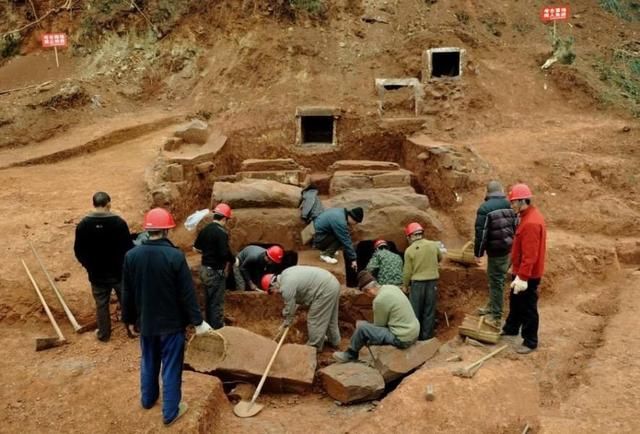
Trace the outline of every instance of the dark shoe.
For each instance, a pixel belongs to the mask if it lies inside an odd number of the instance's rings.
[[[357,355],[353,355],[350,351],[346,351],[344,352],[334,352],[333,355],[334,360],[335,360],[339,363],[343,363],[354,362],[358,360],[358,356]]]
[[[506,331],[503,328],[500,333],[501,336],[517,336],[520,334],[516,333],[510,333]]]
[[[184,402],[180,402],[179,406],[179,410],[178,413],[172,420],[164,422],[165,426],[170,426],[174,423],[182,416],[186,413],[188,409],[188,405]]]
[[[515,349],[516,353],[523,355],[529,354],[535,350],[535,348],[531,348],[524,345],[522,345]]]

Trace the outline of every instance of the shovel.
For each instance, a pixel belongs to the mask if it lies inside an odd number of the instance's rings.
[[[458,369],[453,372],[454,375],[465,378],[472,378],[475,374],[478,371],[485,361],[496,355],[509,346],[504,344],[503,346],[488,354],[467,366]]]
[[[42,304],[49,319],[57,334],[56,338],[51,337],[47,338],[36,338],[36,351],[40,351],[66,344],[67,342],[61,331],[50,310],[41,292],[24,260],[21,260],[23,266]]]
[[[76,333],[82,333],[93,330],[97,326],[95,322],[82,326],[78,322],[66,303],[64,298],[61,292],[57,287],[53,280],[49,274],[33,244],[29,241],[28,241],[32,251],[38,262],[41,268],[46,276],[62,307]]]
[[[289,330],[289,327],[286,327],[282,336],[272,356],[253,396],[251,401],[241,401],[233,407],[233,411],[235,415],[242,418],[246,418],[254,416],[263,409],[264,405],[254,403],[259,395],[274,361],[284,341]]]
[[[374,363],[374,368],[380,372],[381,374],[385,369],[386,368],[382,364],[374,355],[369,345],[365,345]]]

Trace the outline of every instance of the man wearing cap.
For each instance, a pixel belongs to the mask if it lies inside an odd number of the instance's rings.
[[[224,327],[224,296],[226,288],[226,271],[228,264],[233,263],[234,259],[229,246],[229,238],[226,225],[232,214],[231,208],[226,203],[220,203],[213,209],[213,221],[201,230],[195,240],[193,249],[202,255],[201,259],[200,278],[205,290],[205,317],[214,329],[218,329]]]
[[[399,255],[389,250],[388,244],[385,240],[379,239],[374,242],[374,254],[366,266],[366,270],[370,272],[375,278],[379,285],[393,285],[400,286],[403,282],[403,260]]]
[[[330,208],[323,211],[314,221],[315,236],[314,237],[314,246],[321,251],[320,259],[325,262],[331,264],[337,263],[335,256],[338,249],[342,248],[345,256],[345,261],[348,266],[355,270],[357,269],[356,255],[350,234],[349,227],[362,222],[364,217],[364,212],[361,206],[347,210],[346,208]]]
[[[272,271],[273,264],[281,264],[284,254],[283,249],[277,245],[272,246],[267,249],[259,246],[249,245],[243,249],[237,254],[234,269],[234,276],[236,280],[236,287],[241,290],[254,291],[259,290],[259,285],[264,274]]]
[[[509,299],[510,311],[502,331],[502,335],[509,336],[518,336],[520,329],[523,342],[515,351],[520,354],[527,354],[535,350],[538,345],[538,337],[539,317],[537,305],[538,297],[537,289],[543,276],[546,247],[546,226],[543,215],[531,202],[532,198],[532,192],[526,184],[515,184],[509,194],[509,200],[514,211],[518,214],[520,221],[516,230],[511,252],[512,276],[511,290]]]
[[[307,317],[308,337],[307,345],[316,347],[317,351],[322,351],[326,338],[332,347],[337,348],[341,339],[338,324],[338,314],[340,291],[340,284],[333,274],[322,268],[310,266],[291,266],[278,275],[268,274],[262,277],[261,287],[269,293],[278,293],[282,296],[285,305],[283,311],[284,321],[281,328],[290,326],[293,322],[298,305],[309,306]]]
[[[369,272],[363,270],[358,275],[358,288],[373,298],[373,308],[374,324],[364,321],[358,321],[356,328],[347,350],[343,352],[335,352],[333,356],[335,360],[341,363],[357,361],[359,356],[359,352],[362,347],[368,345],[392,345],[398,348],[403,349],[410,347],[417,340],[420,330],[420,324],[407,297],[400,288],[394,285],[380,285]]]
[[[169,212],[161,208],[154,208],[145,215],[143,228],[149,232],[149,239],[128,252],[124,258],[122,297],[123,313],[122,318],[130,333],[140,332],[141,361],[140,370],[141,405],[145,409],[151,409],[160,397],[159,375],[162,374],[162,412],[165,425],[170,425],[185,413],[188,407],[182,400],[181,389],[186,327],[193,324],[197,335],[208,332],[211,328],[202,318],[197,302],[191,273],[183,253],[167,239],[168,230],[176,226],[174,220]]]
[[[510,264],[510,253],[517,223],[517,217],[505,195],[501,184],[494,180],[487,184],[485,200],[478,209],[475,224],[474,254],[478,263],[486,251],[488,261],[486,270],[489,286],[489,299],[485,306],[478,309],[478,314],[487,315],[485,321],[500,329],[503,311],[503,293],[506,274]]]
[[[419,340],[426,340],[434,337],[437,294],[437,282],[439,278],[439,263],[442,258],[439,242],[423,239],[424,229],[420,224],[414,222],[406,226],[405,234],[410,245],[405,251],[404,256],[403,284],[405,288],[410,288],[409,297],[411,304],[420,323],[420,329]]]
[[[77,259],[87,271],[92,290],[92,294],[96,304],[97,330],[96,335],[99,340],[105,342],[109,340],[111,335],[111,320],[109,306],[112,291],[114,291],[120,304],[121,298],[122,265],[125,255],[133,246],[127,223],[119,216],[111,212],[111,197],[105,192],[96,192],[93,196],[94,211],[83,218],[76,228],[74,247],[74,252]]]

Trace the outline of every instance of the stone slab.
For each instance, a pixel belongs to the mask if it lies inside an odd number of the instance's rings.
[[[252,171],[241,171],[236,174],[239,180],[250,179],[260,179],[269,180],[285,184],[297,186],[303,186],[309,171],[296,169],[297,170],[286,170]]]
[[[297,162],[290,158],[282,158],[280,159],[249,159],[242,161],[240,169],[242,171],[268,171],[291,170],[297,170],[301,168]]]
[[[300,234],[306,224],[301,220],[299,210],[295,208],[241,208],[233,210],[233,218],[229,223],[231,247],[236,251],[250,243],[258,242],[269,244],[280,244],[285,250],[298,250],[302,245]]]
[[[177,130],[174,132],[174,136],[183,139],[186,143],[201,144],[206,143],[210,135],[210,131],[207,123],[203,121],[197,119],[185,124],[179,126]]]
[[[330,397],[343,403],[351,403],[374,400],[380,397],[384,391],[385,383],[383,377],[379,372],[363,363],[335,363],[324,368],[319,371],[324,388]]]
[[[400,169],[399,163],[385,161],[363,160],[338,160],[328,167],[329,172],[333,173],[337,171],[371,170],[396,170]]]
[[[215,182],[213,188],[212,199],[212,203],[218,203],[223,202],[229,204],[233,209],[240,208],[280,207],[291,208],[297,208],[301,195],[301,189],[298,187],[270,180],[256,179],[244,179],[234,183],[224,182]]]
[[[363,207],[367,211],[393,206],[411,206],[421,211],[426,211],[429,207],[429,200],[427,196],[416,193],[412,187],[405,186],[400,188],[387,188],[373,189],[351,190],[344,192],[331,198],[327,206],[351,208],[357,206]]]
[[[226,357],[221,361],[214,360],[208,352],[199,347],[199,341],[203,342],[200,336],[194,336],[187,346],[185,354],[185,363],[197,372],[213,374],[220,377],[223,381],[236,380],[257,384],[277,346],[276,342],[270,339],[241,328],[228,326],[216,331],[224,336],[227,342]],[[285,392],[304,392],[310,388],[314,379],[317,361],[315,348],[304,345],[294,344],[284,344],[275,360],[264,386],[266,390]]]
[[[436,354],[441,344],[441,343],[436,337],[425,341],[419,341],[410,347],[402,350],[389,345],[381,346],[372,346],[370,347],[373,354],[379,362],[379,371],[386,383],[405,376],[421,366]],[[368,362],[371,366],[375,366],[367,349],[363,348],[360,353],[360,359]]]

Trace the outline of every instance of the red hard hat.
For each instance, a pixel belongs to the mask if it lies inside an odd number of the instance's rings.
[[[166,209],[162,208],[154,208],[147,212],[145,216],[143,225],[145,230],[155,230],[170,229],[176,226],[175,222],[172,216]]]
[[[374,249],[377,249],[383,246],[388,246],[387,242],[386,241],[382,239],[379,239],[374,242]]]
[[[284,255],[284,251],[283,250],[280,246],[275,245],[270,247],[269,247],[266,252],[268,258],[272,261],[277,264],[281,263]]]
[[[266,291],[270,293],[270,288],[274,275],[275,274],[265,274],[261,279],[261,286],[264,291]]]
[[[523,199],[530,199],[533,195],[530,189],[526,184],[521,183],[513,185],[509,193],[509,198],[508,196],[509,201],[513,201]]]
[[[219,203],[214,209],[214,214],[222,215],[223,216],[228,219],[230,219],[232,215],[232,211],[230,206],[227,204],[223,203]]]
[[[413,222],[408,224],[405,228],[405,236],[409,236],[417,232],[424,232],[423,228],[420,224],[416,222]]]

